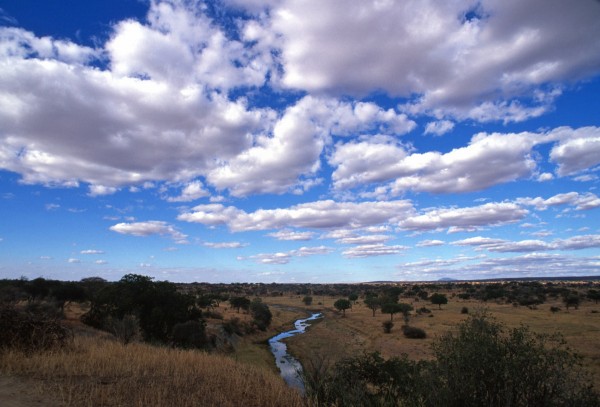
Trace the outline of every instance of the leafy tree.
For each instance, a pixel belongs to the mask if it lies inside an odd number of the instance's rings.
[[[250,305],[250,312],[253,317],[255,325],[261,330],[265,331],[270,324],[272,319],[272,314],[268,306],[261,301],[260,298],[256,298]]]
[[[173,345],[184,348],[201,348],[205,346],[207,342],[207,339],[205,331],[205,321],[196,321],[190,320],[185,322],[176,324],[173,328],[172,337]]]
[[[342,311],[344,316],[345,316],[345,310],[351,307],[351,304],[349,300],[347,299],[339,299],[333,303],[334,307],[340,311]]]
[[[233,297],[228,300],[231,306],[231,307],[236,309],[239,314],[241,308],[242,309],[247,311],[249,308],[251,303],[250,299],[249,299],[245,297]]]
[[[358,294],[354,293],[352,293],[348,296],[348,300],[352,302],[352,304],[355,304],[359,297]]]
[[[69,302],[81,302],[87,300],[87,294],[84,288],[80,283],[72,282],[65,282],[56,287],[52,290],[51,294],[58,302],[61,308],[64,309],[64,306]]]
[[[381,312],[385,314],[390,314],[390,321],[393,321],[393,315],[397,313],[401,313],[404,312],[406,304],[388,303],[381,305]]]
[[[375,313],[377,309],[381,308],[381,303],[379,298],[375,296],[367,296],[364,301],[368,308],[372,310],[373,316],[374,317],[375,317]]]
[[[587,298],[594,301],[596,305],[597,304],[600,299],[600,291],[594,289],[590,289],[587,293]]]
[[[445,294],[435,293],[430,296],[430,300],[432,304],[437,305],[438,305],[439,309],[441,309],[441,305],[449,303],[447,298]]]
[[[306,295],[308,296],[303,297],[302,301],[306,306],[310,306],[312,304],[313,298],[314,297],[310,296]]]
[[[570,307],[575,307],[575,309],[578,309],[580,302],[580,298],[578,294],[574,292],[570,292],[572,293],[567,294],[563,297],[563,301],[568,311]]]
[[[408,325],[410,316],[410,312],[413,310],[413,306],[409,304],[404,303],[400,303],[396,305],[398,305],[398,309],[400,313],[402,313],[404,319],[405,325]]]

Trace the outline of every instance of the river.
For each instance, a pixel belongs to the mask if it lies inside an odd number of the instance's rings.
[[[305,332],[306,328],[310,326],[309,322],[322,317],[322,313],[314,313],[308,318],[300,319],[295,322],[295,329],[281,333],[269,339],[269,343],[271,351],[275,357],[276,365],[280,371],[283,378],[289,386],[297,389],[304,395],[304,386],[299,374],[302,370],[302,366],[299,361],[287,353],[287,345],[282,340]]]

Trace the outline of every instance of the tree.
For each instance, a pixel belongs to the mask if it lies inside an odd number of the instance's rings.
[[[239,313],[241,309],[248,310],[250,306],[251,301],[248,298],[244,297],[233,297],[228,300],[231,306],[231,307],[237,309],[238,314]]]
[[[385,314],[390,314],[390,321],[393,321],[393,316],[395,313],[399,313],[403,312],[405,304],[390,303],[386,303],[381,306],[381,312]]]
[[[598,304],[598,302],[600,299],[600,291],[594,289],[590,289],[589,291],[588,289],[587,295],[588,299],[595,301],[595,304]]]
[[[268,306],[261,301],[260,298],[255,298],[250,305],[250,312],[253,317],[253,321],[258,328],[263,331],[270,325],[272,318],[272,314]]]
[[[374,296],[367,296],[364,301],[368,308],[372,310],[373,316],[374,318],[375,316],[375,311],[381,307],[381,303],[379,298]]]
[[[405,325],[408,325],[410,316],[410,312],[413,310],[413,306],[409,304],[404,303],[400,303],[399,302],[398,307],[399,312],[403,314]]]
[[[563,297],[563,302],[564,302],[567,309],[568,311],[570,307],[575,307],[575,309],[578,309],[580,302],[580,298],[578,294],[574,292],[571,292]]]
[[[352,302],[352,304],[356,304],[356,302],[358,299],[359,298],[358,294],[354,293],[352,293],[348,296],[348,300]]]
[[[385,334],[386,333],[391,333],[392,327],[393,329],[394,323],[391,321],[384,321],[382,324],[382,326]]]
[[[313,300],[312,296],[308,296],[308,295],[302,299],[303,303],[307,306],[309,306],[311,305]]]
[[[342,311],[344,316],[345,316],[345,310],[351,307],[351,304],[349,300],[347,299],[338,299],[333,305],[335,306],[334,307],[340,311]]]
[[[438,305],[439,309],[441,309],[441,305],[449,303],[447,298],[445,294],[435,293],[430,296],[430,300],[432,304],[437,305]]]

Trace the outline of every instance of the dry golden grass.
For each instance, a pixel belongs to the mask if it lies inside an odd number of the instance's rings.
[[[431,310],[432,314],[413,315],[410,320],[410,325],[424,329],[428,335],[426,339],[409,339],[402,336],[401,327],[404,323],[401,314],[394,315],[394,327],[391,334],[384,334],[381,323],[390,319],[389,314],[381,314],[379,310],[373,318],[372,311],[364,305],[358,304],[351,310],[346,310],[346,317],[333,308],[333,303],[338,297],[314,297],[312,306],[308,307],[303,305],[301,296],[264,298],[264,302],[272,306],[276,304],[301,308],[312,311],[323,311],[325,318],[313,325],[305,335],[299,335],[287,340],[291,352],[303,362],[315,356],[335,360],[342,357],[359,355],[365,352],[379,351],[385,357],[398,356],[405,352],[411,359],[426,359],[432,357],[431,344],[436,337],[452,329],[468,317],[460,312],[465,305],[470,312],[484,308],[500,322],[511,328],[523,324],[529,326],[533,332],[549,334],[557,332],[562,334],[570,347],[583,357],[584,364],[594,376],[595,387],[600,390],[600,313],[591,313],[596,310],[600,311],[600,306],[588,301],[582,303],[578,310],[572,309],[567,313],[562,303],[550,301],[533,310],[526,307],[515,307],[510,304],[500,304],[492,302],[466,301],[453,298],[439,310],[437,305],[433,305],[426,301],[413,302],[404,298],[400,301],[412,303],[415,309],[426,307]],[[554,305],[564,309],[560,313],[552,314],[549,309]]]
[[[37,379],[41,385],[40,390],[55,395],[64,406],[199,406],[302,406],[302,400],[298,393],[288,388],[280,377],[267,370],[238,363],[228,358],[199,352],[155,347],[149,345],[136,343],[125,346],[117,342],[98,337],[94,338],[78,336],[68,349],[26,357],[18,352],[6,352],[0,356],[0,372],[5,375],[19,376]]]

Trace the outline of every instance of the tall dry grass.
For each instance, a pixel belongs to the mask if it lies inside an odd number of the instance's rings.
[[[65,349],[27,356],[17,351],[7,351],[0,355],[0,373],[11,375],[36,378],[42,383],[41,390],[47,394],[52,394],[66,406],[171,406],[175,407],[196,406],[299,406],[304,404],[298,393],[287,387],[277,375],[269,371],[239,363],[223,356],[206,354],[199,352],[156,347],[138,343],[125,345],[103,338],[76,337],[72,345]]]

